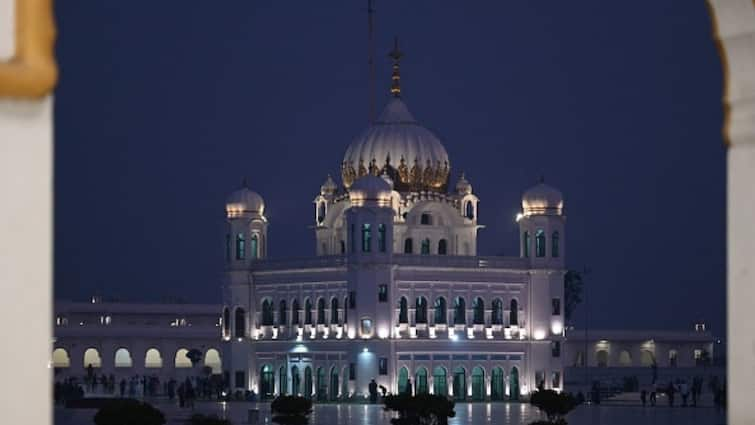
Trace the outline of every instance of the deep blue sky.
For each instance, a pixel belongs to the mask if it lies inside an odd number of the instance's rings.
[[[566,194],[568,264],[577,269],[587,263],[594,271],[588,277],[592,327],[686,328],[699,318],[723,334],[725,305],[725,151],[721,138],[722,73],[703,1],[459,2],[376,0],[378,110],[387,98],[390,71],[387,53],[396,34],[406,55],[401,69],[404,98],[414,115],[441,138],[451,157],[453,180],[464,169],[481,201],[480,253],[518,255],[515,218],[521,193],[541,175]],[[367,123],[366,1],[261,2],[156,1],[56,2],[61,79],[56,96],[56,254],[56,298],[81,299],[94,293],[138,301],[178,297],[188,301],[219,302],[223,251],[224,199],[247,175],[250,185],[266,199],[271,257],[305,256],[314,253],[311,203],[327,173],[337,174],[345,148]]]

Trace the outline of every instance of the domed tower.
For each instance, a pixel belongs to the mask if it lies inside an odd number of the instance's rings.
[[[247,187],[244,180],[241,188],[235,191],[227,198],[226,205],[227,230],[226,237],[226,261],[230,268],[246,268],[253,261],[266,257],[267,251],[267,232],[268,222],[264,214],[264,202],[261,196]]]
[[[564,203],[561,191],[545,184],[542,176],[538,184],[524,192],[522,199],[522,211],[518,217],[521,239],[520,247],[521,257],[529,259],[530,271],[531,296],[533,300],[544,300],[530,306],[532,313],[529,331],[534,340],[552,339],[554,344],[560,345],[564,323],[563,313],[565,261],[565,217],[563,213]],[[552,358],[554,368],[558,366],[556,360]]]
[[[538,184],[524,192],[522,199],[522,213],[518,216],[521,238],[520,251],[521,257],[530,258],[532,266],[539,267],[563,267],[564,261],[564,229],[565,217],[563,213],[563,197],[560,191],[544,183],[545,179],[541,178]]]
[[[356,180],[350,188],[349,199],[351,206],[345,212],[345,225],[347,229],[348,250],[348,299],[346,325],[348,339],[381,340],[387,337],[390,333],[393,308],[386,300],[391,299],[393,267],[392,263],[393,225],[394,215],[391,206],[391,186],[386,180],[378,176],[366,175]],[[379,376],[377,357],[389,357],[389,344],[372,345],[372,353],[353,352],[353,356],[357,359],[357,377],[356,388],[367,388],[370,378]]]

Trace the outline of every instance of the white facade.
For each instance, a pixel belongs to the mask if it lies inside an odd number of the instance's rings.
[[[262,198],[245,187],[230,196],[227,207],[227,272],[224,286],[223,337],[227,343],[225,357],[233,389],[252,390],[265,397],[291,392],[321,399],[343,399],[366,396],[371,379],[391,393],[404,391],[409,378],[415,392],[442,393],[462,400],[516,399],[540,386],[562,390],[563,293],[565,216],[560,192],[541,182],[524,194],[520,219],[521,251],[518,257],[485,257],[477,255],[478,199],[464,175],[450,188],[450,159],[438,138],[416,122],[401,99],[395,72],[393,96],[378,120],[350,144],[341,165],[341,185],[328,176],[314,200],[316,249],[311,259],[269,260],[264,245],[267,224]]]

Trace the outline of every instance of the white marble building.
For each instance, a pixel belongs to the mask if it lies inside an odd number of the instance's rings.
[[[516,398],[540,386],[562,389],[563,292],[565,216],[562,194],[542,181],[524,192],[519,220],[521,253],[515,257],[477,256],[478,199],[465,175],[452,173],[451,160],[439,139],[414,119],[401,97],[397,61],[394,65],[392,96],[377,120],[350,144],[342,161],[340,185],[328,176],[314,200],[315,256],[303,259],[269,259],[267,253],[267,221],[263,197],[244,186],[227,198],[226,277],[224,286],[223,339],[228,342],[225,355],[233,388],[254,391],[267,398],[282,393],[310,394],[323,400],[365,395],[372,379],[392,393],[403,391],[409,378],[416,392],[427,392],[474,400]],[[452,175],[459,176],[451,187]]]

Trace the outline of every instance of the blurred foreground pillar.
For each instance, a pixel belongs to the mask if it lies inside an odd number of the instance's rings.
[[[51,371],[49,367],[51,339],[52,247],[52,171],[53,123],[50,73],[46,82],[37,85],[37,69],[33,66],[18,72],[19,64],[41,63],[39,52],[50,53],[51,19],[30,19],[22,26],[19,10],[23,10],[27,18],[49,15],[51,2],[35,0],[0,0],[0,289],[0,325],[2,332],[0,371],[4,384],[0,386],[0,415],[4,424],[51,424]],[[19,44],[29,48],[26,63],[18,52]],[[23,28],[25,42],[17,44],[18,26]]]
[[[728,423],[732,425],[755,424],[755,405],[752,400],[755,393],[755,0],[708,0],[724,69],[725,81],[724,106],[727,111],[723,137],[728,141],[727,188],[727,291],[728,330],[727,334],[728,354]]]

